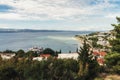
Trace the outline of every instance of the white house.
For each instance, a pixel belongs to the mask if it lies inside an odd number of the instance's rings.
[[[43,49],[42,47],[38,48],[40,47],[33,47],[28,50],[35,52],[40,53],[44,50]]]
[[[77,53],[61,53],[63,54],[58,54],[58,59],[68,59],[72,58],[76,60],[78,59],[79,54]]]
[[[43,57],[34,57],[33,60],[35,60],[39,61],[43,60]]]
[[[1,56],[3,60],[8,59],[10,59],[15,56],[15,53],[0,53],[0,57]]]

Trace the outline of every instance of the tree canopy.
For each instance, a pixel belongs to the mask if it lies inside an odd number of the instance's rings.
[[[90,49],[89,43],[88,45],[86,42],[86,40],[84,40],[83,47],[80,47],[80,51],[78,52],[79,56],[78,58],[79,62],[79,70],[78,74],[81,78],[83,80],[88,80],[89,79],[90,80],[91,77],[95,77],[96,74],[98,70],[99,66],[97,62],[96,58],[93,58],[92,53],[89,49]]]
[[[112,52],[106,55],[105,60],[106,60],[106,64],[109,70],[109,72],[117,73],[120,74],[120,17],[115,18],[117,19],[118,23],[119,24],[111,24],[114,26],[113,33],[114,34],[116,38],[112,40],[110,40],[111,46],[112,46],[111,50]]]
[[[45,48],[47,49],[43,50],[43,54],[49,54],[53,56],[56,56],[57,55],[54,50],[53,50],[50,48]]]
[[[116,38],[110,41],[110,42],[112,46],[112,51],[115,52],[120,53],[120,17],[116,17],[118,24],[112,24],[113,27],[114,25],[114,31],[113,29],[114,33],[114,34]]]

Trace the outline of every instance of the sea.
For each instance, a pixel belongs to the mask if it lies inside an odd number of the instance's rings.
[[[91,32],[81,31],[83,32],[79,31],[62,31],[64,32],[60,31],[62,32],[16,32],[10,33],[6,32],[4,33],[0,33],[0,51],[8,50],[12,50],[16,51],[20,49],[22,49],[26,51],[28,51],[30,48],[35,47],[43,47],[44,49],[46,48],[50,48],[54,50],[54,51],[58,51],[60,50],[64,53],[72,52],[76,52],[76,50],[80,45],[81,43],[77,40],[75,39],[75,35],[79,35],[88,34]]]

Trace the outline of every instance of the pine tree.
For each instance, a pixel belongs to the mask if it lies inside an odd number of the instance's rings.
[[[116,18],[118,22],[118,24],[112,24],[113,27],[114,25],[114,30],[113,30],[116,38],[110,41],[110,42],[112,46],[112,51],[115,52],[120,53],[120,17],[116,17]]]
[[[115,18],[117,19],[118,23],[119,24],[112,24],[113,27],[114,25],[113,34],[114,34],[116,38],[110,41],[112,47],[111,50],[112,52],[111,53],[106,55],[105,57],[105,61],[107,66],[108,69],[109,67],[109,72],[117,73],[120,74],[120,17]]]
[[[91,75],[95,75],[94,74],[96,71],[95,69],[97,68],[98,64],[96,60],[94,58],[93,60],[92,52],[88,49],[90,49],[90,47],[86,42],[86,40],[84,40],[83,47],[80,47],[80,51],[78,52],[79,56],[78,58],[79,62],[79,70],[78,74],[81,78],[82,77],[83,80]],[[94,72],[90,72],[93,71],[94,71]],[[91,74],[89,73],[93,73]],[[91,69],[90,70],[90,68],[91,68]],[[93,70],[93,69],[94,69],[95,70]]]

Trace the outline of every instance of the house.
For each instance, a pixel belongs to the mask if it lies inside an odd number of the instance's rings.
[[[100,65],[104,65],[104,58],[107,53],[102,51],[93,51],[93,55],[97,57],[97,60]]]
[[[99,52],[100,57],[106,57],[104,56],[108,53],[101,51],[103,52]]]
[[[38,57],[33,57],[33,61],[34,60],[40,61],[44,59],[47,60],[47,58],[48,58],[52,55],[48,54],[40,54],[40,56]]]
[[[104,57],[107,53],[103,51],[93,51],[93,55],[95,56]]]
[[[45,59],[49,58],[51,55],[49,54],[42,54],[39,56]]]
[[[98,51],[94,51],[93,54],[93,56],[97,56],[98,57],[99,56],[99,52]]]
[[[73,58],[73,59],[77,60],[79,55],[78,53],[61,53],[63,54],[58,54],[58,58],[61,59],[69,59]]]
[[[102,58],[97,58],[97,60],[99,64],[100,65],[104,65],[105,60]]]
[[[8,59],[10,59],[14,57],[15,55],[15,53],[0,53],[0,55],[3,60]]]
[[[42,61],[43,59],[43,57],[33,57],[33,60]]]
[[[103,46],[109,46],[109,41],[104,40],[100,39],[102,40],[98,40],[97,43],[98,44],[102,45]]]
[[[41,53],[43,50],[42,46],[41,48],[35,47],[30,48],[29,50],[34,52]]]

